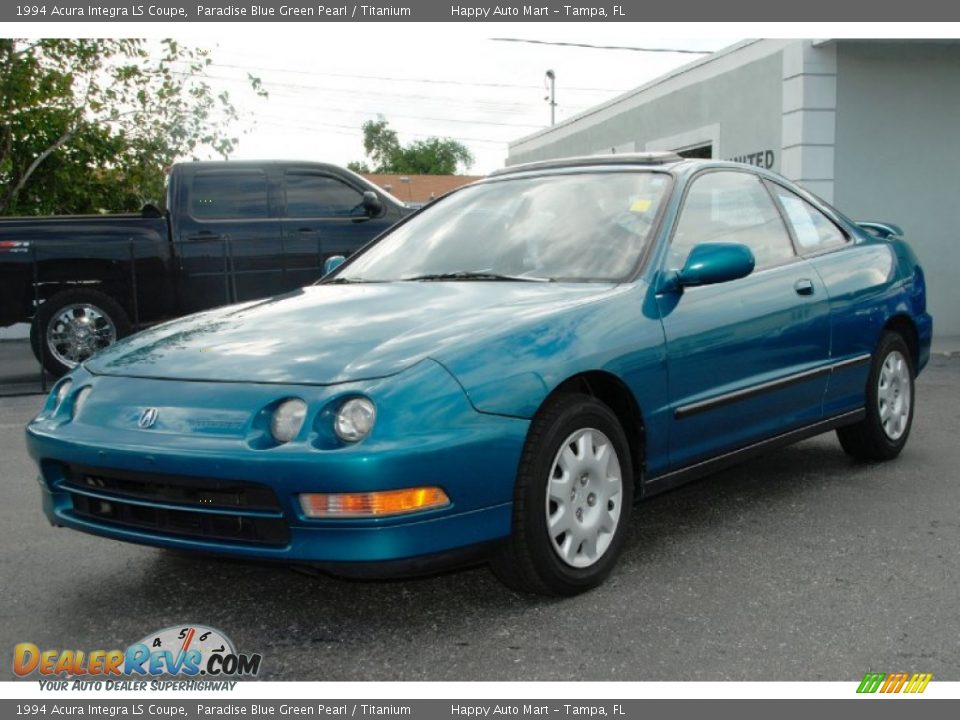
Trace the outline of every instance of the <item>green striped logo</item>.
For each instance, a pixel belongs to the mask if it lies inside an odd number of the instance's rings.
[[[858,693],[907,693],[912,694],[923,693],[933,676],[929,673],[893,673],[889,674],[883,673],[873,673],[867,672],[856,691]]]

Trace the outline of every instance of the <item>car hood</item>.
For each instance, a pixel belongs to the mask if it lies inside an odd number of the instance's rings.
[[[117,343],[90,359],[84,366],[94,374],[189,380],[307,384],[330,384],[382,377],[396,373],[429,356],[440,359],[449,347],[459,351],[491,334],[501,334],[510,325],[549,315],[592,300],[616,287],[610,284],[517,282],[391,282],[342,285],[328,284],[309,287],[271,299],[221,308],[160,325]]]

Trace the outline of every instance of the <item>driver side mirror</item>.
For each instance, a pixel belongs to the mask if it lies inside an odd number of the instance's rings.
[[[723,283],[746,277],[755,269],[755,259],[753,253],[747,246],[736,243],[704,243],[694,246],[691,250],[682,269],[676,273],[673,284],[678,288]]]
[[[342,255],[334,255],[327,258],[324,263],[323,270],[323,276],[325,277],[342,265],[346,258]]]
[[[383,211],[383,204],[379,196],[373,191],[363,191],[361,203],[368,217],[376,217]]]

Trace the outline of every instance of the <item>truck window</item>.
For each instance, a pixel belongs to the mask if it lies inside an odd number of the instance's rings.
[[[324,217],[362,215],[364,211],[362,205],[362,193],[343,182],[330,176],[300,173],[286,173],[285,178],[287,217]]]
[[[196,173],[193,178],[191,189],[190,211],[192,216],[198,219],[250,218],[268,218],[267,181],[266,174],[260,171],[207,171]]]

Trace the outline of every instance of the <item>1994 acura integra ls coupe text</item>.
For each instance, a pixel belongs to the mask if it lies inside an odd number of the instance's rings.
[[[800,188],[767,171],[736,164],[652,154],[546,162],[510,168],[449,195],[399,224],[312,286],[279,297],[212,310],[153,328],[109,347],[59,382],[27,430],[29,449],[39,466],[44,510],[53,523],[112,538],[165,547],[310,564],[338,573],[397,574],[485,558],[513,588],[567,596],[595,586],[608,575],[622,548],[634,501],[759,451],[836,429],[844,450],[859,459],[882,460],[897,456],[911,431],[915,376],[928,360],[931,334],[923,273],[896,225],[853,222]]]

